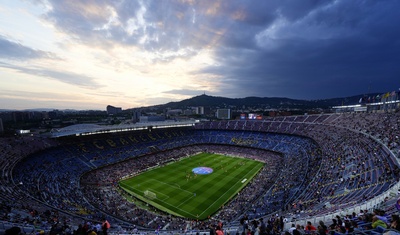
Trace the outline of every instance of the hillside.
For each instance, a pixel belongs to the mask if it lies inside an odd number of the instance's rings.
[[[141,107],[144,109],[160,110],[169,108],[172,109],[184,109],[184,108],[200,106],[215,108],[230,108],[235,107],[237,108],[246,107],[274,109],[297,109],[301,110],[322,109],[328,109],[333,106],[344,105],[351,105],[358,104],[361,97],[375,95],[377,94],[360,95],[338,98],[315,100],[302,100],[277,97],[256,97],[234,98],[211,96],[203,94],[203,95],[196,96],[191,98],[176,102],[171,102],[164,104],[146,107]]]

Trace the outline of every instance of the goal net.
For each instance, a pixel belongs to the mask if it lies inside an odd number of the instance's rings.
[[[156,195],[157,194],[148,190],[147,190],[145,191],[144,192],[144,196],[152,200],[157,198]]]

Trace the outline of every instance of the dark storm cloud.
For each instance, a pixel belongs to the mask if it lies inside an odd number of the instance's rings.
[[[334,97],[371,92],[384,92],[396,89],[399,85],[400,37],[400,13],[400,1],[394,0],[375,1],[371,0],[339,0],[335,1],[321,0],[294,1],[290,0],[268,1],[261,0],[257,1],[128,1],[62,1],[54,0],[49,2],[52,8],[44,17],[53,23],[58,29],[68,33],[79,41],[106,48],[114,44],[133,45],[153,53],[160,53],[160,58],[156,62],[166,62],[179,58],[191,57],[204,48],[212,51],[216,64],[202,69],[197,74],[220,75],[219,95],[236,97],[251,96],[281,96],[310,99]],[[162,56],[162,52],[172,52],[167,56]]]
[[[46,77],[50,79],[69,84],[92,89],[101,87],[101,85],[96,82],[94,78],[81,74],[66,71],[62,71],[44,68],[39,68],[13,65],[6,63],[0,62],[0,68],[12,69],[21,73],[29,75],[36,75],[40,77]]]
[[[14,59],[21,60],[31,59],[44,58],[57,58],[51,53],[39,50],[35,50],[31,48],[25,46],[19,43],[15,42],[12,41],[1,35],[0,36],[0,58]]]
[[[336,1],[335,3],[316,6],[301,13],[292,14],[292,11],[279,10],[280,16],[275,19],[275,30],[272,23],[264,29],[272,29],[272,33],[262,35],[263,31],[255,29],[253,33],[243,28],[245,34],[254,36],[252,41],[245,37],[234,44],[228,40],[217,49],[216,58],[222,64],[200,71],[222,75],[231,89],[221,89],[221,94],[227,94],[234,97],[251,95],[264,96],[282,96],[313,99],[359,94],[370,92],[384,92],[394,90],[399,86],[400,69],[398,65],[400,58],[400,27],[396,27],[400,21],[400,16],[395,9],[400,9],[400,1]],[[248,39],[248,50],[244,50],[246,43]],[[285,20],[279,25],[279,18]],[[235,47],[231,45],[241,45]]]

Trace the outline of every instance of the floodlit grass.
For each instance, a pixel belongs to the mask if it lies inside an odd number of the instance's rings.
[[[187,218],[202,220],[213,214],[240,191],[257,173],[263,167],[263,163],[249,159],[232,157],[222,155],[206,153],[202,153],[168,165],[153,169],[131,178],[120,181],[119,184],[124,190],[138,198],[162,210],[175,215]],[[211,174],[202,175],[193,173],[192,169],[198,167],[209,167],[213,169]],[[156,194],[156,199],[150,199],[144,196],[146,189]]]

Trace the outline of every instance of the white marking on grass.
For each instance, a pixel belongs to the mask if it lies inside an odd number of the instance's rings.
[[[156,181],[162,184],[169,185],[169,186],[180,190],[188,193],[192,194],[194,193],[189,191],[179,188],[181,187],[176,187],[175,184],[171,184],[167,183],[154,179],[151,179],[148,181],[153,180],[151,181]]]
[[[226,194],[227,194],[228,190],[229,192],[231,188],[232,189],[235,185],[239,183],[239,180],[238,182],[234,184],[227,190],[217,199],[204,210],[199,216],[201,216],[203,214],[212,206],[218,201]],[[252,172],[253,171],[250,171],[244,176],[246,176]],[[253,168],[253,170],[258,166],[256,164]]]
[[[176,208],[176,209],[191,215],[191,216],[196,217],[198,216],[194,215],[191,213],[187,211],[182,209],[170,204],[171,203],[163,202],[166,204],[170,205],[172,207]]]
[[[246,177],[245,179],[244,179],[240,182],[243,183],[247,181]]]
[[[164,203],[178,210],[186,213],[194,217],[194,218],[197,216],[187,211],[177,207],[178,206],[175,206],[165,201],[166,199],[162,200],[158,198],[155,199],[161,201]],[[126,184],[125,185],[126,188],[134,189],[136,189]],[[135,190],[137,190],[144,193],[144,191],[137,189]],[[152,180],[160,182],[160,181],[152,179],[150,180]],[[168,197],[167,200],[170,197],[168,196],[164,194],[162,194]],[[186,190],[185,190],[181,190],[183,191],[190,192]],[[169,185],[170,184],[164,183],[165,184]],[[179,207],[181,205],[180,203]],[[153,190],[148,190],[151,191]],[[163,183],[162,181],[161,183]],[[193,194],[192,192],[191,194]],[[193,197],[192,195],[191,197]]]
[[[163,200],[162,200],[158,198],[157,199],[170,206],[176,208],[176,209],[184,212],[193,216],[193,217],[197,217],[196,216],[189,212],[180,208],[180,206],[184,204],[186,202],[194,197],[194,193],[190,191],[179,188],[175,186],[176,184],[177,183],[173,184],[166,183],[155,179],[151,179],[148,181],[156,181],[162,184],[164,184],[180,190],[181,191],[188,193],[193,196],[191,196],[186,199],[186,200],[179,204],[180,205],[175,206],[165,201],[165,200],[169,199],[169,197]]]
[[[161,201],[167,205],[168,205],[173,208],[174,208],[178,211],[180,211],[192,216],[194,218],[198,217],[202,215],[222,197],[236,185],[240,182],[240,179],[237,178],[239,177],[227,176],[224,177],[235,178],[238,180],[234,185],[223,194],[215,201],[204,210],[203,211],[200,215],[194,215],[191,213],[187,211],[180,208],[179,207],[189,200],[193,198],[193,192],[186,190],[180,188],[179,184],[175,183],[166,183],[158,180],[152,179],[149,180],[145,182],[147,182],[151,180],[153,180],[165,185],[178,189],[185,192],[190,193],[191,196],[189,197],[183,202],[176,206],[169,203],[164,200],[160,200],[158,197],[157,200]],[[224,175],[225,172],[219,171],[213,171],[219,175]],[[250,175],[251,171],[249,173],[244,176],[249,175]],[[224,161],[224,163],[229,162],[231,161]],[[188,164],[181,164],[184,165],[190,165]],[[257,168],[255,166],[253,169]],[[231,169],[229,170],[233,170],[235,169]],[[143,192],[140,190],[139,190],[139,191]]]
[[[163,201],[169,199],[169,196],[163,193],[156,191],[155,192],[152,188],[151,190],[148,189],[146,190],[152,192],[156,194],[156,198],[154,199],[157,199],[161,201]],[[165,196],[164,199],[159,199],[161,198],[157,197],[157,195],[163,195]],[[143,193],[146,191],[142,191]],[[140,189],[139,191],[141,191]]]
[[[193,198],[195,196],[192,196],[188,198],[178,205],[176,206],[179,207],[184,204],[189,200]]]
[[[144,193],[146,190],[152,192],[156,194],[156,197],[155,199],[157,199],[161,201],[163,201],[169,199],[169,196],[160,192],[157,192],[151,188],[148,188],[145,190],[144,191],[134,187],[132,187],[127,184],[123,183],[124,187],[128,189],[132,192],[132,193],[137,194],[133,191],[136,190],[144,194]],[[158,197],[157,196],[158,195],[164,195],[164,199],[162,200]]]

